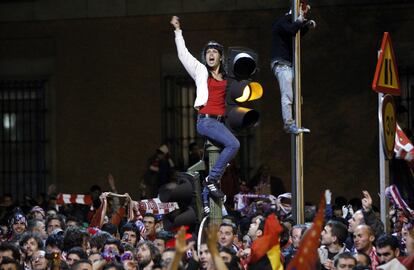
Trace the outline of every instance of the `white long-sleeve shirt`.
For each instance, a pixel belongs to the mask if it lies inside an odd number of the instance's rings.
[[[182,30],[175,30],[175,41],[177,48],[178,57],[188,73],[193,79],[196,85],[196,98],[194,104],[194,108],[198,110],[202,106],[206,105],[208,98],[208,77],[209,75],[206,66],[199,61],[190,53],[186,47],[184,39],[182,34]]]

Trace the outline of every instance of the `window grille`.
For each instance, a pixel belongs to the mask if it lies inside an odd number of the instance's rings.
[[[45,91],[45,80],[0,80],[0,117],[1,121],[0,136],[0,151],[1,159],[0,163],[1,193],[11,193],[14,199],[22,201],[25,195],[34,197],[46,190],[46,177],[48,173],[46,162],[46,149],[45,120],[46,114]]]
[[[196,113],[193,107],[193,103],[195,98],[195,86],[193,82],[190,78],[180,77],[166,77],[165,81],[166,91],[163,91],[163,116],[164,120],[163,129],[163,137],[170,147],[170,151],[179,169],[184,170],[188,167],[188,160],[189,144],[196,141],[201,148],[203,144],[202,139],[199,137],[196,131]]]
[[[406,128],[413,132],[414,124],[414,102],[413,104],[414,96],[414,69],[408,67],[404,67],[399,69],[400,73],[399,76],[400,82],[401,96],[396,97],[397,110],[399,117],[399,121],[402,121],[404,123],[398,123],[404,128]]]

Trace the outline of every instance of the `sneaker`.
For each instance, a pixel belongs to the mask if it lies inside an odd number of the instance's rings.
[[[203,210],[204,215],[209,215],[210,213],[210,207],[209,206],[205,206],[204,205]]]
[[[216,182],[209,180],[208,176],[207,176],[204,182],[205,188],[206,186],[209,191],[209,193],[212,197],[217,198],[222,198],[224,197],[224,193],[217,187],[217,182]]]
[[[296,135],[302,133],[310,133],[310,130],[306,128],[302,127],[298,127],[294,124],[293,124],[289,126],[286,131],[288,133],[294,134]]]
[[[204,187],[202,193],[203,210],[204,215],[208,215],[210,213],[209,200],[209,189],[206,187]]]

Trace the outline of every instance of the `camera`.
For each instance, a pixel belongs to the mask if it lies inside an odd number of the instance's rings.
[[[60,259],[60,252],[48,252],[45,254],[45,258],[48,260],[56,260]]]

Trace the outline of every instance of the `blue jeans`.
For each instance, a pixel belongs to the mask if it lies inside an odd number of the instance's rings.
[[[210,170],[209,175],[209,180],[216,181],[220,180],[226,168],[228,163],[234,158],[240,148],[240,144],[238,140],[226,126],[222,123],[215,119],[211,118],[198,118],[197,123],[197,130],[199,134],[219,143],[224,147],[221,152],[216,162]]]

